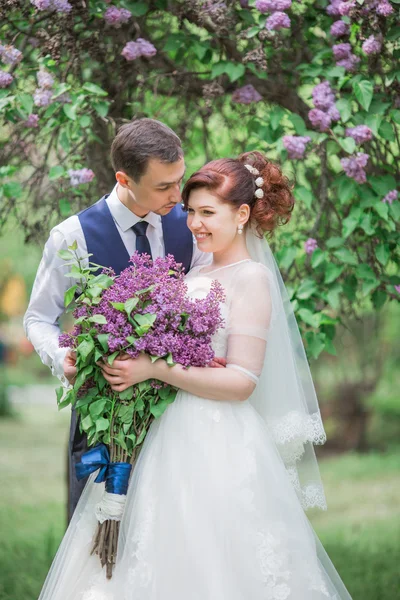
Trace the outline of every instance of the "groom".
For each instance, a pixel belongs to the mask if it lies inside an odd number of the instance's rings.
[[[128,123],[120,128],[112,144],[111,157],[117,183],[113,190],[84,211],[67,219],[53,229],[45,246],[42,260],[39,266],[24,323],[26,334],[42,360],[65,385],[73,382],[76,374],[75,357],[73,351],[58,347],[59,319],[64,311],[64,292],[77,282],[64,276],[70,269],[57,254],[59,250],[66,250],[76,239],[80,256],[91,253],[90,262],[113,268],[117,275],[129,265],[129,257],[136,251],[150,253],[153,259],[168,254],[173,254],[177,262],[182,262],[186,272],[196,265],[210,264],[211,256],[200,252],[195,245],[193,237],[186,225],[186,215],[182,210],[180,189],[185,171],[184,158],[180,139],[171,129],[159,121],[144,118]],[[71,517],[87,480],[77,481],[75,474],[75,465],[87,449],[86,435],[79,430],[74,408],[72,412],[69,445],[69,520]]]

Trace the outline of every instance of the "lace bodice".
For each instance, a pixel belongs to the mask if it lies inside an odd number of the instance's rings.
[[[189,295],[193,298],[204,298],[209,291],[213,280],[219,281],[225,291],[225,301],[221,306],[221,312],[225,322],[225,326],[217,331],[213,338],[213,349],[217,357],[226,357],[229,367],[238,369],[257,383],[264,362],[267,332],[270,325],[272,308],[269,290],[269,282],[268,269],[262,265],[249,259],[206,272],[200,267],[193,270],[187,275],[186,280]]]

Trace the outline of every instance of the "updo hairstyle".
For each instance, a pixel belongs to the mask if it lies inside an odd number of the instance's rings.
[[[272,232],[276,227],[289,221],[294,205],[294,199],[291,185],[278,166],[268,160],[258,151],[241,154],[236,160],[228,158],[215,160],[208,163],[190,177],[183,188],[182,197],[185,209],[187,209],[190,194],[193,190],[204,188],[215,194],[222,201],[230,204],[237,209],[244,203],[250,206],[250,221],[255,227],[260,236],[265,232]],[[244,165],[248,164],[259,171],[259,175],[252,175]],[[261,188],[257,187],[255,182],[258,177],[262,177],[264,182]],[[263,198],[257,198],[255,193],[258,188],[263,190],[264,194]]]

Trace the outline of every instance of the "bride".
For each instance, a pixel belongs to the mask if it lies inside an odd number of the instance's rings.
[[[326,441],[306,356],[287,293],[263,233],[288,221],[294,202],[288,182],[279,169],[258,152],[242,154],[238,159],[222,159],[208,163],[188,180],[182,194],[188,214],[188,225],[195,236],[200,250],[214,254],[211,266],[194,268],[187,276],[188,293],[193,297],[205,297],[214,278],[224,286],[226,298],[222,307],[226,325],[214,336],[213,345],[216,355],[226,357],[227,369],[169,367],[163,360],[152,363],[148,357],[115,361],[112,367],[104,365],[104,374],[113,389],[119,391],[153,377],[181,389],[175,401],[151,427],[133,471],[120,530],[117,562],[112,579],[108,581],[97,557],[89,555],[97,523],[94,508],[103,494],[103,484],[94,484],[95,474],[90,477],[43,587],[39,600],[350,600],[350,596],[316,536],[303,509],[326,506],[313,447]]]

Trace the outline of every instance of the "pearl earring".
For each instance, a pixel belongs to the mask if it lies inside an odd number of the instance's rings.
[[[238,233],[240,236],[243,232],[243,225],[239,224],[238,227]]]

